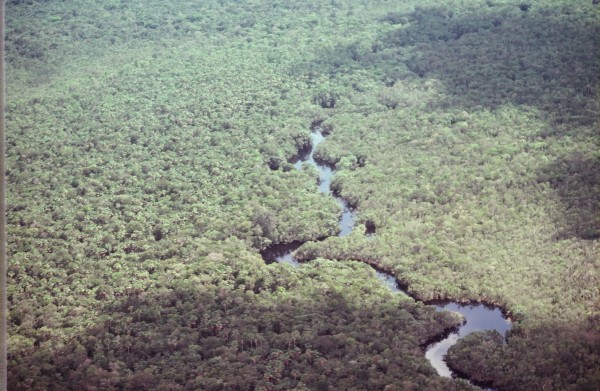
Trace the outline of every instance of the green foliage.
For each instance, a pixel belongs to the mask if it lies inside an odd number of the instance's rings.
[[[450,348],[448,355],[448,364],[459,372],[480,382],[491,384],[496,388],[515,390],[527,390],[539,387],[564,390],[594,390],[600,379],[600,375],[597,369],[600,364],[600,351],[599,347],[600,334],[593,324],[567,323],[557,320],[530,330],[513,333],[508,344],[503,345],[494,333],[477,333],[469,335]],[[555,343],[545,346],[542,355],[536,345],[552,336]],[[517,362],[508,358],[517,356],[521,358]]]
[[[366,265],[320,260],[296,271],[281,265],[264,266],[256,256],[247,254],[237,260],[222,253],[211,253],[192,262],[177,265],[176,278],[162,278],[159,289],[134,288],[123,292],[122,296],[106,304],[96,322],[50,355],[28,348],[32,354],[13,360],[11,388],[81,389],[94,387],[126,390],[171,388],[180,389],[285,389],[297,387],[319,388],[322,383],[344,388],[379,389],[408,380],[413,387],[432,389],[471,389],[463,384],[435,377],[419,348],[426,340],[461,322],[449,314],[436,312],[403,296],[393,294],[384,287],[373,283],[373,273]],[[33,380],[28,373],[30,368],[56,368],[53,372],[39,371]]]
[[[508,345],[498,345],[491,334],[474,335],[450,351],[453,368],[501,389],[598,389],[597,335],[600,291],[598,176],[598,17],[590,1],[442,1],[430,6],[420,1],[223,1],[181,2],[113,0],[108,2],[15,0],[7,2],[7,109],[10,380],[13,389],[318,389],[335,388],[456,390],[473,388],[463,381],[439,378],[421,354],[420,345],[456,322],[455,318],[385,291],[365,265],[341,260],[357,260],[391,270],[419,299],[485,300],[502,306],[520,320]],[[315,158],[337,166],[332,188],[357,209],[357,228],[347,237],[308,242],[298,250],[298,258],[320,260],[295,270],[282,265],[265,265],[256,255],[271,244],[313,240],[335,234],[340,209],[332,197],[317,192],[315,170],[295,170],[290,162],[309,144],[310,126],[320,125],[329,136],[316,151]],[[370,226],[377,229],[372,237],[362,235]]]

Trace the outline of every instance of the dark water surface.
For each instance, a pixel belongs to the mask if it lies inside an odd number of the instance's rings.
[[[261,252],[262,257],[266,263],[271,263],[275,262],[282,263],[286,263],[290,264],[294,266],[298,266],[301,264],[293,257],[292,253],[304,243],[301,242],[291,242],[293,243],[280,244],[269,247]]]
[[[465,319],[465,323],[455,332],[450,333],[446,338],[427,347],[426,353],[426,357],[432,364],[440,376],[451,377],[453,373],[446,364],[444,357],[450,347],[456,343],[458,339],[476,331],[495,330],[505,337],[507,331],[511,329],[512,325],[510,320],[506,319],[504,315],[499,308],[485,305],[486,304],[461,304],[450,302],[445,304],[436,306],[436,311],[451,311],[461,313]],[[488,387],[487,390],[493,390]]]
[[[503,337],[511,327],[511,322],[507,320],[499,308],[494,307],[483,304],[460,304],[452,302],[446,302],[436,305],[436,311],[451,311],[460,313],[465,319],[465,323],[438,342],[433,343],[427,347],[425,355],[440,376],[450,377],[454,375],[445,363],[444,358],[449,348],[457,342],[459,338],[463,337],[473,332],[487,330],[497,330]],[[351,233],[354,227],[356,214],[344,200],[332,193],[331,188],[331,181],[336,169],[329,165],[319,163],[313,158],[316,147],[326,139],[321,129],[317,126],[311,134],[312,148],[294,164],[295,168],[301,170],[304,162],[317,168],[319,172],[318,188],[320,192],[331,195],[336,198],[342,210],[342,215],[339,222],[340,228],[339,236],[345,236]],[[272,246],[260,253],[267,263],[275,262],[286,263],[296,266],[301,265],[291,254],[304,243],[294,242],[289,244],[283,244]],[[399,287],[397,279],[393,275],[376,269],[377,278],[394,292],[408,294]],[[367,232],[368,237],[374,234],[374,227],[372,232]],[[486,388],[487,391],[495,391],[490,388]]]

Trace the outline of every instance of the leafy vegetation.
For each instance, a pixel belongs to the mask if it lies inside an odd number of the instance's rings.
[[[10,380],[11,389],[373,389],[474,389],[463,380],[439,378],[421,353],[422,344],[460,321],[455,317],[386,291],[363,261],[391,271],[419,299],[481,300],[501,305],[518,320],[505,346],[488,333],[472,334],[449,351],[449,364],[461,374],[506,390],[553,389],[599,389],[600,266],[598,54],[598,6],[589,1],[444,1],[429,5],[416,1],[230,1],[174,2],[113,0],[108,2],[15,0],[7,2],[7,84]],[[295,170],[290,162],[310,141],[310,128],[317,123],[329,134],[314,157],[337,166],[332,188],[357,209],[359,225],[350,236],[314,241],[337,233],[340,210],[334,199],[317,191],[314,169]],[[265,265],[258,252],[274,244],[306,240],[297,257],[316,260],[296,270],[281,264]]]
[[[406,386],[433,389],[467,389],[466,384],[432,376],[434,372],[422,355],[419,345],[446,328],[456,325],[461,320],[444,313],[438,313],[401,295],[394,295],[383,287],[366,282],[373,279],[373,272],[361,264],[320,261],[298,270],[274,265],[267,267],[253,254],[241,254],[237,251],[234,259],[223,253],[213,253],[170,270],[171,277],[161,283],[161,287],[150,291],[136,288],[128,290],[120,301],[106,307],[97,324],[78,335],[49,358],[39,351],[15,368],[19,384],[41,389],[169,389],[327,389],[329,385],[347,388],[358,384],[370,389],[403,382]],[[38,361],[57,372],[37,372],[37,382],[29,385],[31,365]],[[374,328],[383,331],[376,336],[371,335]]]

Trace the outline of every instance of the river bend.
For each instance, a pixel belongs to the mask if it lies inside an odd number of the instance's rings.
[[[459,338],[463,337],[473,332],[487,330],[495,330],[505,337],[507,331],[511,329],[511,322],[503,314],[499,308],[479,303],[469,304],[461,304],[449,301],[445,301],[435,305],[436,311],[451,311],[460,313],[465,319],[464,323],[438,341],[431,344],[426,347],[425,355],[440,376],[451,377],[457,376],[448,367],[444,359],[449,348],[457,342]],[[309,152],[299,158],[294,165],[295,169],[302,169],[303,164],[309,164],[317,168],[319,175],[318,188],[320,192],[332,195],[337,201],[342,209],[342,213],[339,224],[340,228],[338,236],[345,236],[351,233],[354,226],[356,214],[346,201],[331,192],[331,181],[335,171],[334,166],[318,163],[314,158],[314,153],[318,145],[324,141],[326,137],[320,127],[315,127],[311,135],[312,146]],[[301,264],[293,257],[293,252],[304,243],[294,242],[289,244],[283,244],[272,246],[261,253],[266,262],[275,262],[286,263],[296,266]],[[403,294],[408,294],[400,288],[397,279],[393,275],[376,269],[377,278],[391,290]],[[486,387],[485,391],[495,391]]]

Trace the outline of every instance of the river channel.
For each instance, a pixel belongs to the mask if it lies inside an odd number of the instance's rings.
[[[425,351],[425,355],[440,376],[449,377],[457,376],[448,367],[444,359],[449,348],[457,342],[459,338],[463,337],[473,332],[487,330],[495,330],[505,337],[507,331],[511,329],[511,322],[507,319],[499,308],[479,303],[467,304],[461,304],[449,301],[434,303],[436,311],[450,311],[459,313],[464,317],[465,321],[461,326],[447,334],[442,339],[427,346]],[[300,170],[305,163],[314,166],[319,172],[318,188],[320,192],[334,196],[343,211],[339,222],[340,230],[337,236],[345,236],[351,233],[354,226],[356,214],[346,201],[331,192],[331,181],[335,171],[334,167],[314,161],[314,153],[317,146],[324,141],[326,137],[320,127],[315,127],[311,134],[312,148],[300,158],[293,166]],[[294,258],[293,252],[304,243],[294,242],[292,243],[272,246],[261,253],[267,263],[273,262],[288,263],[294,266],[300,266],[299,262]],[[379,270],[375,270],[379,280],[391,290],[400,294],[408,294],[400,288],[397,280],[393,275]],[[486,391],[495,391],[490,388],[485,388]]]

